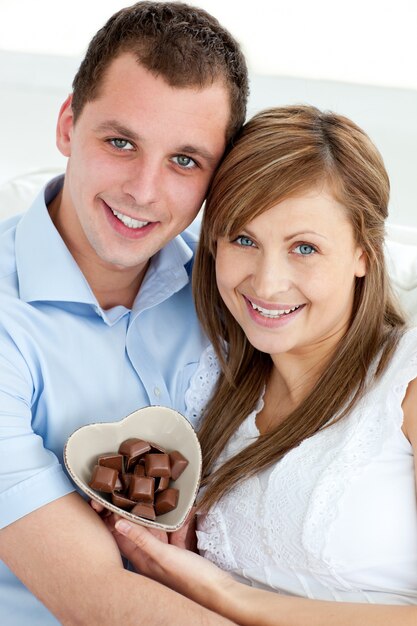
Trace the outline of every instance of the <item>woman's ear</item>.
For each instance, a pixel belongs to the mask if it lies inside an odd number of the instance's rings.
[[[72,95],[69,95],[62,105],[59,113],[56,131],[56,143],[58,148],[63,155],[67,157],[71,157],[71,142],[74,123],[72,107]]]
[[[366,275],[367,271],[367,256],[365,252],[361,247],[357,247],[356,252],[356,260],[355,277],[362,277]]]

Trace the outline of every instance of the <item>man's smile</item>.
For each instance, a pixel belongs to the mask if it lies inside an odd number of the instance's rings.
[[[129,228],[135,229],[142,228],[151,222],[137,220],[118,211],[110,207],[113,213],[123,224]]]

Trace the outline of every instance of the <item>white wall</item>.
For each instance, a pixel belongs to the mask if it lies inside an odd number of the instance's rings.
[[[249,109],[250,115],[261,108],[290,103],[311,103],[321,108],[330,109],[347,115],[365,129],[375,142],[383,154],[392,183],[392,198],[390,210],[390,222],[417,227],[417,90],[368,86],[307,79],[252,75]],[[0,51],[0,183],[26,172],[51,167],[65,167],[65,161],[55,147],[55,125],[59,106],[71,89],[71,81],[80,61],[76,57],[37,55]]]

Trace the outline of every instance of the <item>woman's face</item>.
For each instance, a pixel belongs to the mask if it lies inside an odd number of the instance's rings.
[[[253,346],[261,351],[274,355],[285,353],[304,354],[314,351],[318,356],[334,345],[347,330],[352,309],[355,278],[364,275],[366,270],[365,256],[354,240],[353,230],[343,206],[335,199],[330,188],[325,186],[282,201],[249,222],[234,240],[220,238],[217,243],[216,270],[218,288],[223,300]]]

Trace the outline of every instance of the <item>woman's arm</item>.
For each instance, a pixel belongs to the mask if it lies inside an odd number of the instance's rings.
[[[417,457],[417,378],[409,382],[402,406],[404,416],[403,425],[403,432],[410,442],[413,448],[414,462],[416,477],[416,494],[417,492],[417,465],[416,461]]]
[[[206,607],[243,626],[324,626],[384,626],[388,624],[399,626],[415,626],[417,622],[417,607],[405,607],[331,602],[284,596],[277,593],[261,590],[236,582],[232,577],[195,553],[179,549],[175,546],[162,543],[144,528],[130,524],[124,520],[119,520],[116,524],[117,531],[132,542],[130,552],[134,554],[134,563],[140,573],[160,582]]]

